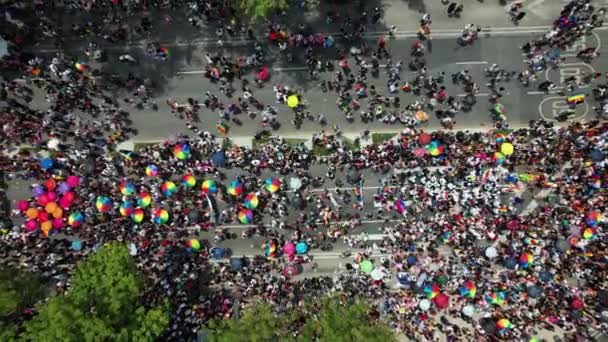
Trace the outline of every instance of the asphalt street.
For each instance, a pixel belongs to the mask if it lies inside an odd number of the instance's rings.
[[[518,72],[524,69],[524,57],[519,47],[546,30],[541,28],[504,29],[482,33],[473,45],[462,47],[456,41],[457,32],[438,33],[427,45],[426,61],[429,75],[437,75],[443,70],[446,74],[445,85],[449,94],[463,99],[465,95],[461,87],[450,82],[450,74],[467,69],[480,87],[475,104],[470,112],[460,113],[456,116],[456,129],[492,127],[489,112],[492,105],[487,101],[490,90],[486,87],[487,80],[484,76],[484,69],[496,63],[505,70]],[[189,46],[171,46],[169,61],[163,62],[144,60],[141,49],[133,48],[131,53],[142,61],[136,66],[129,66],[114,62],[123,51],[109,51],[106,61],[100,66],[109,72],[122,72],[129,71],[151,79],[160,89],[154,98],[161,108],[157,111],[131,109],[132,119],[139,132],[134,141],[158,141],[167,136],[182,133],[189,133],[183,121],[171,115],[165,102],[168,97],[184,104],[187,98],[203,100],[205,91],[213,92],[225,103],[236,103],[236,97],[242,95],[238,79],[234,85],[237,91],[231,100],[225,97],[218,91],[218,86],[202,75],[206,63],[204,56],[208,48]],[[336,104],[337,95],[333,92],[324,93],[319,86],[320,80],[312,80],[302,61],[287,63],[278,51],[271,49],[267,53],[272,76],[263,88],[254,90],[254,96],[263,103],[272,105],[279,110],[278,118],[281,126],[274,134],[308,136],[322,129],[317,122],[306,121],[299,131],[290,123],[293,118],[292,110],[277,102],[271,85],[283,84],[299,91],[308,110],[315,115],[323,113],[329,124],[338,124],[345,133],[358,133],[366,129],[381,131],[398,131],[402,129],[402,124],[388,125],[378,121],[364,124],[355,112],[355,122],[349,123]],[[534,82],[527,89],[516,80],[499,84],[506,89],[500,102],[505,106],[509,123],[514,126],[525,125],[530,120],[542,118],[551,120],[563,110],[566,95],[539,92]],[[600,29],[573,46],[571,50],[562,52],[567,62],[558,70],[550,70],[540,74],[540,82],[545,78],[553,81],[559,86],[566,75],[605,70],[608,66],[608,60],[598,57],[590,66],[575,57],[577,52],[588,47],[597,47],[603,53],[602,41],[608,38],[607,31]],[[415,38],[399,36],[387,44],[395,62],[403,61],[402,80],[411,80],[414,75],[407,67],[410,57],[411,46]],[[231,123],[229,136],[250,136],[262,129],[260,116],[253,121],[245,115],[241,115],[242,127]],[[201,122],[197,125],[202,129],[214,131],[219,115],[203,107],[199,113]],[[247,45],[223,48],[224,53],[232,58],[249,55],[254,51],[250,41]],[[369,83],[375,85],[379,92],[388,95],[386,74],[382,70],[378,78],[369,77]],[[576,120],[592,118],[591,104],[588,102],[577,107]],[[416,101],[415,95],[399,92],[402,105]],[[435,129],[440,127],[438,118],[431,114],[431,118],[424,128]],[[39,95],[35,100],[41,109],[49,105]],[[327,72],[319,74],[321,79],[329,80],[333,74]],[[334,49],[324,52],[328,59],[336,54]],[[368,39],[367,46],[375,46],[375,39]],[[251,71],[245,78],[253,80]],[[125,98],[123,93],[116,98]],[[350,66],[355,63],[351,57]]]

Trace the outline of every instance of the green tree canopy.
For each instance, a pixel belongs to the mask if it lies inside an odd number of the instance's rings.
[[[276,315],[268,304],[257,304],[245,310],[239,319],[223,320],[212,320],[209,325],[210,334],[209,339],[215,342],[244,341],[249,342],[290,340],[293,332],[298,332],[297,341],[312,341],[316,337],[322,341],[343,342],[357,341],[386,342],[395,341],[396,339],[391,329],[382,321],[371,320],[368,315],[371,307],[365,302],[357,302],[353,304],[342,304],[337,298],[327,297],[299,309],[295,309]]]
[[[44,297],[45,293],[44,285],[40,277],[33,273],[11,268],[0,269],[0,318],[5,318],[13,314],[23,310],[31,306]]]
[[[290,4],[290,0],[236,0],[237,4],[237,7],[241,12],[244,18],[245,19],[249,19],[251,21],[255,21],[266,17],[274,12],[279,11],[283,11],[287,9]]]
[[[140,303],[143,290],[143,278],[138,272],[126,246],[113,242],[104,246],[80,264],[72,278],[72,287],[67,294],[51,298],[41,309],[35,318],[25,323],[25,332],[23,336],[26,340],[39,341],[69,341],[110,340],[115,341],[152,340],[160,335],[168,324],[169,319],[166,308],[145,309]]]

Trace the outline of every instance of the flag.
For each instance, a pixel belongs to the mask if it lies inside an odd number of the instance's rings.
[[[354,189],[355,198],[361,208],[363,207],[363,180],[360,180]]]
[[[577,94],[579,95],[574,95],[567,98],[568,105],[569,104],[579,104],[584,102],[585,100],[585,95],[583,94]]]
[[[228,132],[228,126],[222,123],[219,123],[215,126],[222,135],[226,135]]]

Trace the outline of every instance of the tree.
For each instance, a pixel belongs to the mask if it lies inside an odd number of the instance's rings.
[[[237,6],[242,13],[243,17],[252,21],[255,21],[266,17],[273,12],[279,11],[283,11],[289,8],[290,0],[237,0],[238,5]]]
[[[45,295],[45,290],[41,279],[37,274],[11,268],[5,268],[0,270],[0,318],[4,319],[33,305]]]
[[[143,287],[143,278],[138,272],[126,246],[113,242],[104,246],[80,264],[72,278],[72,287],[67,294],[51,298],[40,310],[37,316],[25,323],[24,339],[35,341],[54,341],[109,340],[125,341],[136,340],[153,340],[163,332],[169,321],[166,307],[147,309],[140,304]]]
[[[342,342],[353,341],[389,342],[397,340],[391,330],[384,322],[369,319],[370,306],[365,302],[358,302],[351,304],[343,304],[335,297],[325,297],[297,310],[288,310],[279,314],[274,314],[271,307],[266,304],[257,304],[245,310],[241,318],[228,320],[212,320],[208,326],[211,331],[209,339],[215,342],[244,341],[252,342],[263,341],[277,341],[284,340],[294,332],[297,332],[297,340],[303,342],[318,339],[322,341]]]

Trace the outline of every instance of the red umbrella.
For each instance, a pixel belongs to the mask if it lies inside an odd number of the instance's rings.
[[[432,139],[431,135],[427,133],[421,133],[418,138],[418,140],[421,144],[426,145],[430,143]]]
[[[269,70],[268,68],[264,66],[263,68],[262,66],[258,72],[257,77],[262,81],[266,81],[269,77],[270,75]]]
[[[571,301],[570,305],[572,309],[576,310],[580,310],[584,307],[584,303],[581,299],[577,298],[575,298]]]
[[[444,293],[440,293],[434,298],[434,302],[438,309],[444,309],[448,307],[449,305],[449,297]]]

